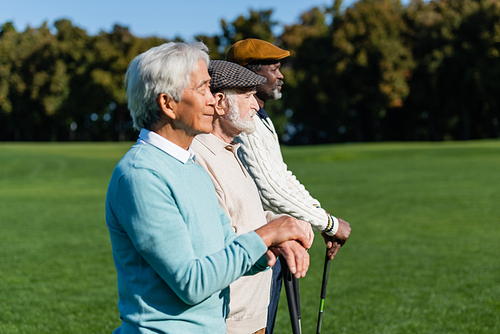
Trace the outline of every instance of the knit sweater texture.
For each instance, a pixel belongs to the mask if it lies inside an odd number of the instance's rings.
[[[237,156],[237,152],[240,145],[236,143],[229,144],[211,134],[200,134],[192,141],[191,149],[196,153],[196,162],[202,166],[208,173],[215,187],[219,203],[231,220],[231,224],[238,235],[258,228],[267,223],[266,214],[262,207],[256,185],[241,163]],[[246,334],[255,332],[265,327],[269,302],[272,271],[268,270],[252,276],[242,277],[230,285],[230,311],[226,322],[228,334]],[[275,218],[273,214],[269,213],[269,219]]]
[[[279,214],[287,214],[296,218],[309,222],[315,231],[324,231],[328,225],[328,215],[320,206],[319,201],[313,198],[287,167],[283,160],[277,135],[273,124],[270,118],[263,119],[259,116],[255,116],[256,131],[251,134],[241,134],[235,138],[236,142],[241,143],[241,147],[238,151],[238,155],[245,167],[256,183],[264,209]]]
[[[225,333],[225,319],[228,313],[229,284],[247,272],[258,272],[266,268],[264,253],[268,249],[260,237],[254,232],[236,236],[225,213],[219,205],[212,182],[206,172],[191,159],[185,164],[154,146],[138,142],[129,150],[115,168],[108,189],[106,204],[106,220],[110,235],[114,260],[117,271],[119,300],[118,305],[122,325],[113,333]]]

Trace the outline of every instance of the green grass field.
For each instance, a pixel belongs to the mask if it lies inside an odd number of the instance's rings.
[[[498,212],[500,200],[500,141],[473,141],[469,142],[356,144],[283,148],[284,157],[289,166],[326,209],[352,223],[351,238],[332,263],[325,308],[322,333],[500,333],[500,220]],[[120,324],[117,308],[116,277],[104,215],[106,188],[114,166],[132,143],[51,144],[0,143],[0,333],[109,333]],[[313,261],[307,276],[300,280],[303,334],[315,333],[324,256],[324,246],[319,234],[310,253]],[[284,293],[280,305],[275,333],[292,333]]]

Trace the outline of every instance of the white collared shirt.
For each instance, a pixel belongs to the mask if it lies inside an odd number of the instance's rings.
[[[194,152],[190,149],[186,150],[175,144],[167,139],[152,131],[142,128],[139,135],[138,143],[150,144],[158,148],[181,162],[185,164],[189,159],[194,159]]]

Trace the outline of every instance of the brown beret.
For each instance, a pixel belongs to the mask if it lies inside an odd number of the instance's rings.
[[[282,49],[268,42],[258,39],[249,38],[249,39],[242,40],[237,42],[231,46],[226,55],[226,60],[243,66],[256,61],[263,61],[278,60],[289,56],[290,52]]]
[[[213,93],[225,89],[229,88],[251,89],[261,85],[267,82],[267,78],[260,76],[249,70],[237,64],[231,62],[220,60],[214,60],[209,63],[208,71],[211,78],[210,83],[211,87],[210,88]]]

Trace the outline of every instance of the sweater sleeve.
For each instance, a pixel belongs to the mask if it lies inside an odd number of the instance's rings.
[[[235,233],[230,219],[225,212],[222,207],[218,207],[221,218],[222,224],[224,230],[225,240],[226,246],[230,245],[233,240],[237,237]],[[268,262],[266,255],[264,254],[244,275],[245,276],[254,275],[260,272],[265,271],[269,269]],[[244,234],[251,232],[254,234],[256,234],[253,230],[247,229]]]
[[[268,247],[254,231],[240,236],[235,236],[228,219],[218,207],[220,220],[222,230],[221,249],[205,256],[197,257],[193,248],[193,241],[186,223],[169,188],[153,172],[142,169],[135,169],[133,177],[125,175],[120,178],[113,200],[113,212],[120,227],[130,240],[134,248],[147,263],[170,287],[181,300],[187,304],[197,304],[216,292],[225,288],[232,282],[250,270],[266,251]],[[141,270],[142,265],[136,263],[136,270]],[[210,235],[199,237],[209,239]],[[110,225],[110,229],[118,227]]]
[[[270,130],[264,123],[265,121],[255,116],[256,124],[256,131],[251,135],[241,134],[237,139],[242,145],[239,151],[239,156],[249,173],[253,178],[258,188],[262,203],[264,208],[277,214],[287,214],[299,219],[309,222],[315,230],[322,231],[326,229],[328,225],[328,216],[317,200],[313,198],[305,188],[287,167],[282,158],[277,136],[271,121],[268,117]]]

